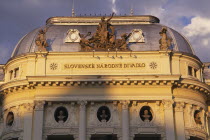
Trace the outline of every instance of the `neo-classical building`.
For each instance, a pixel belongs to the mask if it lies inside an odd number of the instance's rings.
[[[209,120],[208,106],[210,89],[209,84],[210,63],[203,64],[195,54],[190,44],[184,36],[169,27],[159,24],[159,19],[153,16],[116,16],[112,18],[90,17],[56,17],[50,18],[46,21],[46,25],[32,31],[23,37],[17,44],[10,58],[6,64],[0,65],[0,84],[1,100],[0,109],[1,113],[0,124],[0,138],[3,140],[207,140],[209,135],[208,118]]]

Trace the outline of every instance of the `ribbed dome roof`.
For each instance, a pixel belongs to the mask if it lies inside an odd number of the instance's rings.
[[[47,24],[46,25],[48,28],[46,35],[46,37],[49,47],[46,48],[50,52],[77,52],[81,51],[81,47],[79,43],[66,43],[65,40],[68,29],[76,29],[82,34],[86,34],[90,32],[94,33],[100,21],[100,17],[55,17],[47,20]],[[115,17],[111,20],[111,24],[115,27],[116,35],[117,38],[121,38],[121,34],[126,33],[131,33],[133,29],[141,29],[144,35],[145,41],[144,43],[128,43],[129,48],[133,51],[156,51],[160,50],[159,46],[159,41],[161,37],[159,33],[164,25],[159,24],[159,19],[155,17],[151,16],[122,16],[120,17]],[[19,41],[14,50],[12,56],[13,57],[20,55],[37,51],[37,46],[36,48],[35,40],[39,30],[45,28],[45,25],[32,31],[25,36]],[[181,34],[174,30],[170,28],[168,28],[167,34],[169,38],[172,38],[173,42],[173,50],[176,51],[194,54],[194,52],[190,44]]]

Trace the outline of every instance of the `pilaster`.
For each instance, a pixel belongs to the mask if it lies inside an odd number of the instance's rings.
[[[78,102],[80,106],[79,124],[79,140],[86,140],[86,124],[87,126],[86,122],[87,124],[86,119],[86,107],[87,101],[80,101]]]
[[[185,104],[183,103],[185,102],[176,102],[175,107],[175,123],[176,135],[176,139],[179,140],[185,140],[185,132],[184,117],[184,112],[183,114]]]
[[[130,101],[121,101],[122,107],[122,140],[129,140],[129,135],[130,137],[129,132],[129,107]]]
[[[32,140],[32,130],[33,122],[32,124],[33,118],[33,114],[34,104],[32,103],[25,103],[24,105],[23,103],[24,110],[25,108],[24,119],[24,127],[23,140]]]
[[[173,109],[173,105],[174,101],[172,100],[163,100],[162,102],[164,106],[165,125],[166,135],[166,139],[169,140],[175,140],[175,136],[174,123]]]
[[[43,123],[44,107],[45,102],[43,101],[35,101],[34,117],[34,121],[33,132],[33,140],[40,140],[42,139]]]

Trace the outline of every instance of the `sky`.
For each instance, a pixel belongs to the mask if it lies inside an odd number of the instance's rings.
[[[75,11],[77,16],[84,15],[101,15],[110,15],[113,11],[118,15],[129,15],[131,7],[133,9],[135,15],[152,15],[157,17],[160,19],[160,23],[170,27],[176,30],[184,35],[190,42],[197,56],[204,62],[210,62],[210,0],[75,0],[74,5]],[[36,28],[45,25],[45,21],[50,17],[57,16],[71,16],[72,0],[0,0],[0,64],[5,64],[10,57],[13,50],[20,39],[26,34]]]

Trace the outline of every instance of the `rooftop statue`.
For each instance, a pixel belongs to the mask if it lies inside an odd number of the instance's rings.
[[[82,36],[80,35],[81,38],[80,43],[82,50],[86,51],[95,50],[116,50],[116,49],[125,51],[128,50],[127,46],[127,42],[126,42],[128,38],[129,38],[131,34],[127,35],[128,34],[123,34],[121,35],[121,39],[116,39],[116,34],[114,26],[110,23],[110,22],[114,15],[114,13],[112,13],[111,17],[106,20],[107,19],[103,16],[101,19],[101,21],[98,26],[96,30],[96,31],[91,38],[87,39],[84,39],[88,36]]]
[[[172,40],[173,39],[169,39],[167,35],[167,28],[165,27],[164,26],[159,34],[160,34],[162,38],[159,40],[160,48],[160,50],[169,50],[167,49],[171,46]]]
[[[40,29],[36,39],[35,42],[35,43],[38,47],[38,51],[44,52],[42,51],[47,51],[46,47],[48,47],[48,44],[46,40],[46,36],[47,28],[43,29]]]

